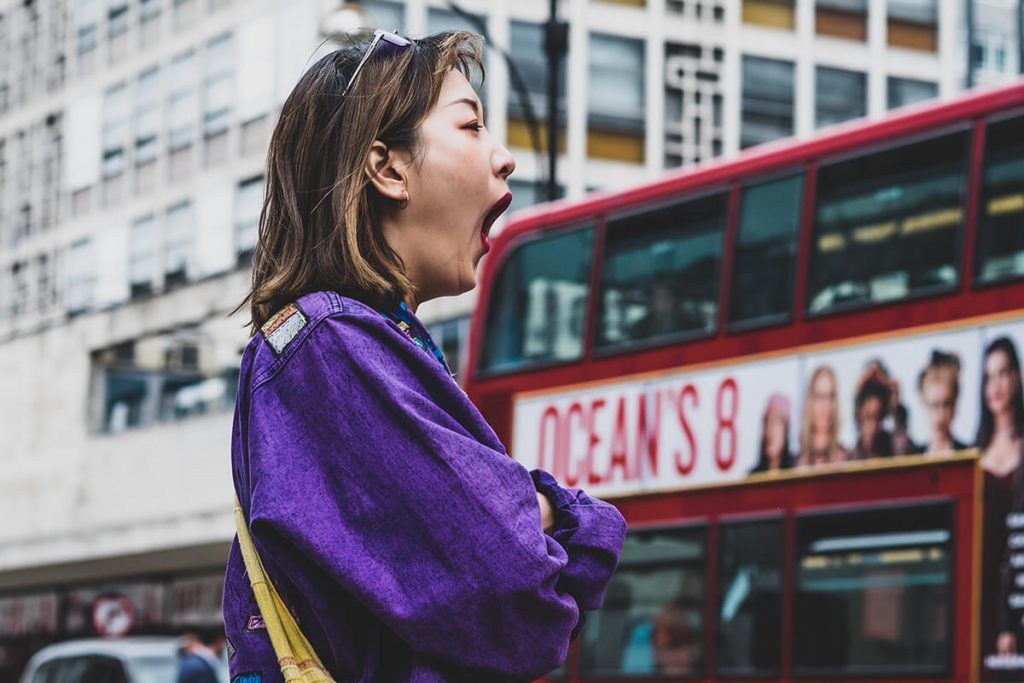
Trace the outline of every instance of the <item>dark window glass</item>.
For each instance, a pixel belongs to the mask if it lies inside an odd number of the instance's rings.
[[[721,193],[610,221],[602,271],[597,345],[603,347],[629,344],[684,333],[711,332],[715,326],[717,309],[719,265],[728,194]]]
[[[978,238],[976,272],[979,281],[990,281],[1024,274],[1024,116],[1017,117],[989,125],[986,132],[982,195],[978,213]]]
[[[743,56],[742,63],[741,147],[745,148],[792,135],[794,131],[794,64],[790,62],[747,56]]]
[[[604,605],[600,611],[588,614],[588,620],[581,637],[580,677],[629,676],[691,677],[704,676],[703,643],[705,597],[705,530],[692,528],[655,531],[632,531],[628,534],[617,571],[606,591]]]
[[[594,229],[586,228],[528,242],[512,253],[502,265],[489,301],[481,370],[508,370],[539,362],[579,359],[582,355]]]
[[[963,211],[968,136],[965,131],[825,166],[819,170],[811,266],[808,285],[808,309],[819,313],[844,304],[867,304],[901,299],[917,292],[954,286],[958,279],[958,258]]]
[[[800,174],[747,186],[743,189],[740,218],[730,294],[729,322],[749,321],[783,315],[791,312],[798,232],[803,194],[804,176]]]
[[[547,112],[548,66],[544,48],[545,25],[512,20],[509,25],[509,56],[523,82],[525,93],[521,93],[515,84],[513,74],[509,75],[508,109],[510,118],[525,119],[525,105],[520,99],[524,96],[528,97],[532,114],[538,122],[547,122]],[[559,73],[558,112],[563,126],[566,119],[566,106],[567,60],[562,60]]]
[[[816,126],[821,127],[865,116],[866,112],[866,75],[862,73],[823,67],[818,67],[816,71]]]
[[[936,83],[902,78],[891,77],[887,78],[887,103],[888,109],[892,109],[913,104],[935,98],[938,94],[938,87]]]
[[[952,526],[951,506],[940,503],[895,508],[891,507],[804,517],[797,520],[797,568],[793,633],[793,664],[796,675],[891,676],[941,675],[950,667],[952,588],[951,576]]]
[[[717,609],[718,619],[716,646],[716,671],[719,675],[740,677],[779,674],[781,658],[781,604],[783,553],[785,542],[783,520],[721,524],[720,531],[719,592]]]

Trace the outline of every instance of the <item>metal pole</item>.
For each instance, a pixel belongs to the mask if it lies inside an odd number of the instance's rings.
[[[548,200],[556,200],[558,187],[557,178],[558,134],[559,126],[558,105],[559,87],[559,78],[561,62],[568,49],[568,24],[558,21],[557,12],[558,0],[549,0],[549,20],[546,26],[545,47],[548,59],[547,128],[548,157]]]

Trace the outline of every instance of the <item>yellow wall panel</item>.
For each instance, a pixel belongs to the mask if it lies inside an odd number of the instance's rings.
[[[795,10],[792,4],[785,4],[760,0],[746,0],[742,6],[742,21],[746,23],[791,30],[795,28]]]
[[[866,15],[862,13],[845,12],[822,8],[816,8],[816,30],[817,34],[837,37],[861,41],[866,41]]]
[[[588,157],[639,163],[644,163],[644,138],[642,134],[634,134],[602,131],[593,129],[588,131],[587,148]]]
[[[889,46],[932,52],[937,52],[937,27],[933,25],[923,25],[891,19],[888,22],[888,29],[887,33]]]
[[[507,124],[507,146],[512,147],[533,149],[533,144],[531,140],[529,127],[523,119],[509,118]],[[547,127],[545,122],[542,118],[539,122],[539,136],[542,149],[547,152]],[[566,146],[565,125],[559,127],[558,148],[559,153],[565,153]]]

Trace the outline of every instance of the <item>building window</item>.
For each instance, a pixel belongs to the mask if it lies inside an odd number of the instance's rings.
[[[405,29],[405,8],[401,3],[384,0],[363,0],[359,3],[363,9],[370,17],[372,26],[387,30],[396,30],[403,33]]]
[[[938,50],[938,11],[937,0],[890,0],[887,4],[887,38],[889,46],[933,52]]]
[[[65,310],[69,313],[78,313],[87,309],[92,302],[95,279],[95,265],[93,245],[90,239],[84,239],[71,244],[66,255],[65,300]]]
[[[748,56],[744,56],[742,62],[741,148],[745,148],[792,135],[794,131],[794,65],[790,62]]]
[[[978,70],[987,71],[999,74],[1006,72],[1008,42],[1005,36],[992,32],[978,31],[973,38],[971,50],[971,59],[973,67]]]
[[[520,101],[523,96],[514,81],[515,75],[511,73],[508,96],[508,142],[510,146],[533,149],[538,143],[542,149],[547,150],[548,68],[544,47],[544,25],[514,20],[510,24],[509,53],[516,70],[522,79],[527,102]],[[564,153],[565,147],[567,60],[562,60],[559,77],[558,110],[559,123],[558,148],[560,153]],[[535,144],[527,115],[527,105],[537,127]]]
[[[194,227],[194,215],[192,206],[189,201],[184,201],[169,208],[167,212],[164,251],[164,266],[165,288],[169,288],[184,283],[187,278]]]
[[[581,636],[579,669],[582,678],[652,677],[675,680],[701,677],[704,671],[704,626],[706,610],[706,530],[701,527],[657,530],[634,530],[627,534],[616,573],[606,590],[602,610],[590,614]]]
[[[172,152],[192,144],[197,110],[196,83],[196,73],[197,61],[195,53],[190,51],[173,59],[170,68],[170,80],[168,92],[169,122],[169,148]]]
[[[867,0],[816,0],[815,13],[816,34],[821,35],[842,38],[865,42],[867,38]]]
[[[893,77],[888,77],[887,82],[887,108],[892,109],[932,99],[938,96],[938,87],[936,83]]]
[[[227,134],[230,123],[234,93],[233,86],[233,43],[231,34],[226,34],[212,40],[207,44],[205,58],[205,71],[203,91],[203,130],[206,153],[206,164],[211,165],[227,159]]]
[[[589,63],[587,152],[590,157],[640,163],[644,162],[645,94],[644,41],[599,34],[590,34],[588,54]]]
[[[39,310],[44,311],[48,309],[56,300],[56,294],[54,272],[54,261],[49,254],[40,254],[36,260],[36,279],[37,283],[36,296],[36,305]]]
[[[128,89],[125,83],[120,83],[106,91],[104,98],[102,138],[103,149],[102,166],[102,175],[106,179],[119,175],[124,171],[127,156],[126,152],[129,135],[129,108]]]
[[[742,0],[742,21],[745,23],[787,30],[795,30],[795,4],[794,0]]]
[[[513,178],[509,179],[508,184],[513,196],[512,202],[506,214],[508,216],[521,209],[548,201],[547,192],[547,183],[543,181],[535,181]],[[561,185],[556,185],[556,199],[565,197],[565,187]]]
[[[815,118],[816,128],[866,116],[866,74],[824,67],[816,67],[816,101]]]
[[[159,19],[162,11],[162,6],[163,0],[139,0],[138,14],[140,23],[139,40],[139,44],[144,47],[151,45],[159,36],[160,23]]]
[[[959,280],[960,236],[964,219],[964,192],[969,139],[967,133],[956,133],[877,152],[849,160],[823,164],[818,171],[811,262],[808,277],[808,308],[812,313],[897,300],[919,293],[950,290]]]
[[[723,149],[723,96],[722,77],[724,49],[705,45],[668,42],[665,46],[666,56],[664,76],[665,90],[665,146],[664,159],[666,167],[690,165],[720,155]]]
[[[132,225],[130,240],[129,273],[130,296],[134,298],[150,294],[153,290],[154,277],[156,269],[156,219],[154,215],[148,215],[134,221]]]
[[[77,33],[77,58],[79,72],[83,74],[91,72],[95,61],[95,51],[97,47],[101,7],[100,0],[79,0],[77,7],[76,19]]]
[[[262,175],[242,181],[237,187],[235,203],[235,248],[237,257],[241,263],[247,263],[257,243],[259,226],[259,220],[264,198],[264,179]]]
[[[129,23],[129,0],[108,0],[107,15],[108,53],[110,63],[115,62],[124,56],[127,46]]]
[[[173,18],[174,28],[176,31],[187,27],[193,23],[197,18],[198,0],[173,0]]]
[[[137,191],[144,191],[151,189],[155,176],[155,161],[158,155],[158,139],[161,122],[159,78],[159,67],[153,67],[143,72],[137,80],[135,118],[135,142],[134,161],[137,168]]]
[[[16,261],[11,265],[10,276],[10,313],[12,317],[17,317],[27,312],[29,296],[28,273],[28,265],[26,261]]]

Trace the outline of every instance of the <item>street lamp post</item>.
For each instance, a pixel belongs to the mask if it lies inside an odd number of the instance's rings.
[[[557,167],[559,116],[558,106],[560,67],[568,47],[568,23],[559,21],[557,13],[558,0],[549,0],[549,19],[546,25],[545,48],[548,61],[547,127],[548,163],[548,183],[547,194],[549,202],[557,198]]]

